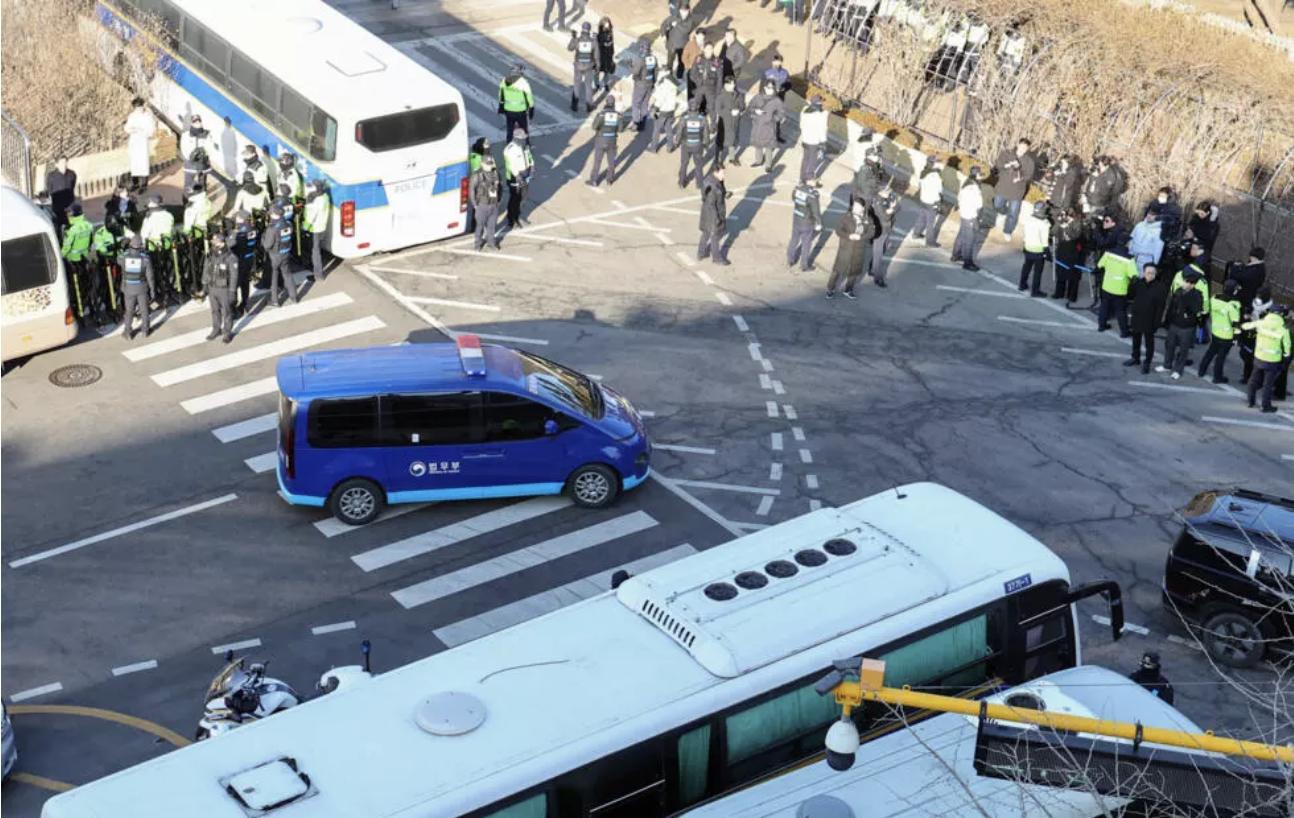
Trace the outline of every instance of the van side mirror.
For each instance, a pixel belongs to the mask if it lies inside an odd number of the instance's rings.
[[[554,436],[558,434],[560,430],[559,425],[556,420],[549,419],[544,422],[544,434],[548,436]]]

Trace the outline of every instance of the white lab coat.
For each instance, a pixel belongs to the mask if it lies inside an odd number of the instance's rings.
[[[815,111],[807,107],[801,112],[800,119],[801,141],[804,146],[819,146],[826,143],[828,134],[829,112],[824,109]]]
[[[156,120],[146,108],[133,111],[127,118],[124,129],[128,136],[128,152],[130,175],[138,177],[148,177],[151,171],[150,150],[150,141],[158,126]]]

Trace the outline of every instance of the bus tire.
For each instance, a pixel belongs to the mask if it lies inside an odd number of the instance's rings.
[[[381,488],[371,481],[363,478],[352,478],[344,481],[334,488],[329,500],[329,509],[338,520],[351,526],[361,526],[373,521],[380,514],[385,503]]]
[[[1215,661],[1235,668],[1251,668],[1263,658],[1265,650],[1266,633],[1248,616],[1232,609],[1222,609],[1209,613],[1203,618],[1200,638],[1209,654]]]
[[[567,491],[572,500],[577,506],[594,509],[604,508],[613,503],[620,491],[620,483],[614,471],[605,465],[595,463],[581,466],[572,473],[567,482]]]

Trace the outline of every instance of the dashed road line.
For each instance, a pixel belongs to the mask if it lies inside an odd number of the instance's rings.
[[[775,379],[771,381],[773,390],[776,395],[784,395],[786,391],[781,381]]]
[[[760,363],[765,372],[770,372],[774,371],[774,367],[771,361],[767,359],[762,359]]]
[[[773,432],[771,435],[771,447],[773,451],[782,451],[784,446],[783,439],[783,434],[779,432]]]
[[[1007,322],[1028,325],[1053,327],[1071,329],[1086,331],[1090,331],[1090,327],[1084,324],[1062,322],[1037,319],[1030,319],[999,315],[996,320]]]
[[[9,697],[11,702],[15,703],[58,692],[63,690],[62,684],[58,682],[52,683],[21,691],[13,694]]]
[[[695,272],[699,279],[707,286],[714,286],[715,284],[714,280],[703,270],[696,270]]]
[[[315,528],[328,539],[345,534],[369,529],[375,524],[400,517],[405,515],[432,506],[432,503],[412,503],[386,507],[377,519],[364,526],[353,526],[345,523],[332,516],[314,523]]]
[[[759,362],[763,359],[759,343],[748,343],[748,352],[753,361]]]
[[[782,480],[783,475],[783,464],[779,462],[773,462],[770,466],[769,480],[774,482]]]
[[[822,508],[822,501],[815,499],[809,499],[809,505],[810,511],[816,511]]]
[[[473,333],[479,338],[485,340],[501,341],[505,343],[539,345],[544,346],[549,345],[549,341],[542,339],[527,338],[521,337],[482,333]]]
[[[727,293],[721,291],[714,294],[718,301],[725,306],[732,306],[733,302]]]
[[[679,486],[698,488],[705,488],[724,491],[774,496],[779,496],[781,493],[779,489],[772,489],[761,487],[754,487],[704,481],[698,481],[674,479],[670,481]]]
[[[1217,396],[1222,394],[1218,390],[1199,387],[1183,386],[1153,382],[1129,380],[1127,385],[1143,388],[1157,389],[1165,391],[1204,394]]]
[[[380,276],[375,274],[365,265],[359,265],[355,269],[374,285],[383,291],[410,312],[452,340],[457,338],[458,333],[430,314],[419,305],[411,301],[407,296],[391,285]]]
[[[670,451],[684,453],[712,455],[716,454],[716,450],[711,448],[698,447],[652,443],[652,448],[656,450]]]
[[[783,411],[788,420],[795,420],[799,418],[793,406],[788,404],[789,405],[783,405]]]
[[[763,496],[757,506],[756,513],[757,516],[768,516],[773,504],[774,500],[773,496]]]
[[[696,264],[695,260],[684,251],[677,251],[676,256],[681,262],[690,267]]]
[[[671,232],[671,228],[665,228],[648,225],[614,221],[600,218],[593,218],[588,220],[592,223],[605,226],[644,230],[655,232],[662,232],[666,233]]]
[[[653,418],[656,416],[656,412],[648,410],[639,410],[638,413],[641,417],[646,418]]]
[[[311,627],[311,633],[316,636],[354,629],[357,627],[356,622],[352,621],[345,621],[326,625]]]
[[[806,475],[806,487],[809,489],[819,489],[819,482],[816,474]]]
[[[257,474],[262,474],[270,471],[276,468],[278,460],[278,455],[277,451],[271,451],[244,460],[245,465],[252,471]]]
[[[569,237],[547,236],[529,233],[526,229],[507,231],[501,235],[507,237],[533,240],[537,241],[597,247],[602,247],[603,243],[595,240],[571,238]]]
[[[798,442],[804,442],[806,438],[803,428],[797,426],[792,428],[792,432],[794,439]]]
[[[1061,351],[1072,354],[1095,357],[1101,357],[1115,359],[1125,359],[1124,353],[1084,349],[1061,346]]]
[[[749,327],[747,323],[741,315],[733,315],[732,317],[735,324],[739,331],[744,332],[749,332]]]
[[[451,274],[439,273],[428,271],[419,271],[400,269],[373,265],[369,268],[375,271],[407,275],[417,277],[430,278],[448,280],[458,280],[459,276]]]
[[[211,647],[212,654],[219,655],[232,651],[236,652],[261,647],[263,642],[257,637],[252,639],[221,645]]]
[[[612,200],[612,205],[621,210],[626,210],[627,206],[621,201],[617,200]]]
[[[501,312],[501,307],[494,305],[481,304],[445,299],[417,296],[406,296],[414,303],[445,306],[493,312]]]
[[[1284,461],[1294,461],[1294,454],[1282,454],[1280,458]]]
[[[277,376],[272,376],[248,383],[182,401],[181,406],[190,414],[198,414],[253,398],[278,392]]]
[[[772,390],[772,378],[767,374],[760,374],[759,377],[760,384],[762,389],[768,390]]]
[[[113,668],[111,672],[114,677],[140,672],[157,668],[159,663],[155,660],[148,660],[132,664],[119,667]]]
[[[766,408],[768,417],[773,418],[778,417],[779,412],[777,402],[769,400],[771,401],[766,401]]]
[[[813,460],[812,453],[809,449],[803,449],[799,449],[799,455],[803,464],[810,464],[814,462]]]
[[[961,287],[946,285],[936,285],[937,290],[956,292],[966,294],[984,295],[1002,298],[1022,299],[1027,296],[1017,293],[1001,292],[985,289]]]
[[[211,433],[222,443],[229,443],[274,430],[278,422],[278,413],[269,413],[236,423],[214,429]]]
[[[1284,424],[1241,419],[1227,418],[1212,416],[1203,416],[1201,419],[1206,422],[1228,425],[1244,426],[1246,427],[1272,429],[1289,432],[1294,432],[1294,427]]]

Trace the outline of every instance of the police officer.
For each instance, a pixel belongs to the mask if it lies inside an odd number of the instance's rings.
[[[502,199],[503,183],[492,155],[486,154],[482,159],[481,167],[469,178],[469,202],[472,206],[475,222],[475,249],[480,252],[487,243],[492,250],[498,250],[499,246],[496,234],[498,209]]]
[[[1262,393],[1262,413],[1273,413],[1277,411],[1272,402],[1274,389],[1278,377],[1284,370],[1291,355],[1291,335],[1284,319],[1289,311],[1287,306],[1278,304],[1273,306],[1260,320],[1248,322],[1242,325],[1242,329],[1255,331],[1254,348],[1254,371],[1248,380],[1247,405],[1253,409],[1260,389]]]
[[[662,133],[667,134],[670,152],[677,148],[677,132],[675,124],[675,114],[680,97],[679,89],[674,80],[666,73],[662,73],[658,78],[650,100],[650,106],[653,119],[653,126],[650,150],[654,153],[658,153]]]
[[[1097,262],[1097,266],[1103,273],[1101,286],[1100,307],[1098,313],[1098,331],[1103,332],[1110,329],[1109,319],[1113,316],[1117,320],[1121,337],[1131,337],[1127,319],[1127,296],[1130,284],[1138,275],[1136,263],[1130,256],[1125,246],[1108,250]]]
[[[211,251],[204,263],[202,279],[204,289],[210,302],[212,321],[212,331],[205,337],[208,342],[223,334],[223,344],[231,343],[233,336],[233,304],[238,284],[239,261],[228,248],[224,234],[216,233],[211,238]]]
[[[1168,705],[1172,705],[1174,701],[1174,690],[1168,679],[1162,675],[1159,654],[1154,652],[1148,652],[1143,655],[1139,668],[1130,674],[1130,679],[1164,701]]]
[[[281,189],[286,184],[289,198],[294,202],[303,198],[305,191],[304,179],[296,163],[296,158],[294,154],[285,151],[279,156],[278,161],[279,166],[278,183]]]
[[[596,62],[597,43],[591,32],[591,24],[587,21],[582,23],[580,33],[572,31],[567,48],[574,54],[572,91],[570,105],[572,111],[577,111],[580,101],[584,104],[586,112],[591,112],[591,89]]]
[[[260,234],[258,227],[252,223],[250,214],[241,210],[234,212],[234,230],[232,238],[229,242],[238,264],[237,287],[239,299],[234,306],[234,318],[240,318],[248,310],[251,280],[256,267],[256,257]]]
[[[152,261],[143,251],[143,239],[137,235],[130,238],[128,248],[119,255],[117,260],[122,273],[124,308],[122,337],[126,340],[132,340],[135,334],[133,327],[134,316],[138,314],[141,319],[144,338],[151,334],[151,309],[150,304],[156,297],[156,285]]]
[[[1021,270],[1019,290],[1024,291],[1028,289],[1032,297],[1042,297],[1046,294],[1041,288],[1041,281],[1046,258],[1051,245],[1050,230],[1050,223],[1047,218],[1046,202],[1035,202],[1031,217],[1023,219],[1024,245],[1024,260]],[[1126,314],[1126,298],[1122,312],[1122,337],[1127,337]]]
[[[247,144],[243,151],[244,175],[245,180],[247,172],[251,174],[254,181],[261,189],[268,189],[269,181],[269,171],[260,158],[259,152],[255,145]]]
[[[702,193],[702,207],[699,223],[701,234],[697,256],[700,261],[710,257],[715,264],[727,266],[731,263],[724,254],[722,245],[726,233],[727,203],[728,194],[724,182],[725,172],[723,166],[715,168],[705,180]]]
[[[533,177],[534,167],[533,153],[528,145],[526,132],[516,128],[511,142],[504,148],[504,172],[509,188],[509,199],[507,205],[507,218],[508,226],[514,229],[520,225],[528,225],[529,221],[522,216],[522,208],[528,196],[528,187]]]
[[[73,202],[70,207],[68,223],[63,235],[62,254],[67,263],[73,282],[77,305],[77,314],[83,318],[95,305],[95,288],[91,280],[89,260],[93,232],[93,227],[84,216],[80,202]]]
[[[145,217],[140,232],[144,247],[153,261],[153,269],[168,285],[172,282],[174,272],[172,265],[174,260],[170,251],[175,222],[173,215],[165,208],[160,195],[154,195],[148,203]]]
[[[898,193],[893,190],[891,181],[887,179],[872,202],[870,209],[873,216],[876,233],[872,239],[868,271],[877,287],[887,287],[883,265],[886,248],[900,204]]]
[[[204,245],[208,224],[211,220],[213,210],[204,185],[194,185],[189,191],[188,199],[183,216],[182,233],[188,245],[185,259],[188,266],[188,286],[196,290],[198,283],[205,253]]]
[[[707,41],[702,48],[702,54],[698,56],[689,70],[689,77],[695,89],[695,96],[700,99],[700,109],[713,121],[717,114],[716,101],[721,80],[723,76],[723,61],[715,53],[713,44]]]
[[[275,205],[270,210],[270,220],[262,237],[262,246],[266,254],[270,281],[270,300],[277,306],[282,306],[283,298],[280,292],[280,283],[285,289],[287,296],[294,304],[299,301],[289,262],[294,241],[294,230],[290,218],[282,209]]]
[[[641,133],[645,129],[648,112],[648,102],[656,85],[659,67],[657,59],[651,50],[649,41],[644,38],[637,42],[635,54],[630,58],[630,69],[633,80],[633,93],[631,105],[631,120],[636,131]]]
[[[698,188],[702,187],[703,164],[712,140],[712,136],[709,121],[699,110],[700,100],[695,97],[689,101],[688,111],[679,122],[679,135],[682,145],[678,183],[680,188],[686,188],[688,181],[688,161],[695,162],[694,174]]]
[[[268,194],[264,187],[255,181],[255,174],[251,171],[246,171],[243,176],[243,182],[235,198],[233,207],[235,212],[242,211],[249,214],[262,213],[268,209],[269,201]]]
[[[738,166],[742,165],[736,155],[738,147],[740,128],[740,121],[745,112],[745,99],[743,94],[736,89],[736,77],[730,75],[724,78],[723,87],[715,101],[715,119],[717,126],[715,137],[716,143],[715,164],[720,165],[732,164]]]
[[[320,281],[324,280],[322,257],[322,239],[327,230],[332,208],[330,198],[322,179],[315,179],[307,186],[302,218],[302,230],[310,243],[312,277]]]
[[[1201,360],[1197,374],[1200,379],[1204,377],[1211,361],[1214,365],[1212,382],[1219,385],[1229,381],[1224,375],[1225,362],[1234,341],[1236,328],[1240,325],[1241,306],[1236,294],[1238,283],[1233,280],[1226,280],[1222,293],[1210,300],[1210,344]]]
[[[498,113],[505,116],[505,133],[510,133],[517,129],[528,130],[530,121],[534,116],[534,98],[530,85],[524,75],[524,63],[516,63],[510,73],[501,80],[498,92]]]
[[[624,125],[624,120],[617,110],[615,96],[609,94],[591,125],[595,133],[592,168],[587,184],[595,188],[600,182],[600,170],[604,156],[607,161],[607,186],[613,185],[616,177],[617,145],[618,136]]]
[[[566,28],[565,18],[566,14],[566,7],[565,0],[547,0],[545,7],[543,22],[543,27],[545,31],[553,31],[553,27],[550,21],[551,14],[555,4],[558,11],[558,19],[557,28],[564,31]]]
[[[794,267],[798,258],[801,271],[808,272],[812,267],[812,248],[815,237],[822,229],[822,219],[819,190],[805,180],[801,180],[792,193],[793,205],[793,229],[787,252],[787,267]]]
[[[105,209],[105,222],[94,230],[91,240],[91,261],[96,272],[96,277],[102,280],[108,288],[108,306],[114,316],[118,315],[117,286],[115,282],[114,268],[120,237],[114,230],[116,224],[111,217],[111,203]]]
[[[965,182],[958,193],[958,208],[960,219],[959,229],[952,248],[950,262],[955,263],[962,263],[964,268],[972,271],[979,269],[974,260],[978,241],[978,219],[984,203],[980,182],[982,173],[980,167],[972,167]]]

